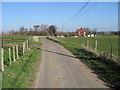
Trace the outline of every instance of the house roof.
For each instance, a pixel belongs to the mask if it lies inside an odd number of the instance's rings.
[[[81,33],[87,32],[89,31],[85,28],[79,28],[81,29],[77,29],[76,32],[76,33],[80,32]]]

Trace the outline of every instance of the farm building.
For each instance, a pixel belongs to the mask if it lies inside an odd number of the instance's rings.
[[[81,36],[86,37],[87,37],[88,31],[86,28],[82,28],[81,26],[81,28],[76,30],[76,32],[77,36],[83,37]]]

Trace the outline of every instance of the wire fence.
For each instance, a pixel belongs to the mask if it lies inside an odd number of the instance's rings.
[[[101,46],[103,43],[101,43],[101,42],[97,40],[93,40],[85,39],[85,41],[81,43],[80,48],[84,48],[84,49],[88,50],[93,53],[100,56],[100,57],[111,60],[119,64],[120,64],[120,60],[119,60],[118,56],[117,56],[113,53],[114,49],[113,45],[111,43],[111,46],[110,44],[108,48],[108,45],[106,50],[105,51],[103,47],[103,51],[102,48],[100,51],[100,47],[101,48],[105,45]],[[55,40],[58,41],[59,41],[63,43],[68,43],[64,41],[59,38],[54,37],[50,37],[50,38]]]
[[[98,43],[100,43],[96,40],[94,43],[94,45],[92,45],[92,48],[89,44],[90,42],[91,41],[87,40],[86,45],[82,43],[82,46],[81,47],[94,53],[95,54],[99,55],[100,57],[108,59],[120,64],[120,61],[118,57],[113,54],[113,45],[110,45],[112,46],[108,49],[109,51],[109,53],[107,53],[103,51],[99,51],[98,48]],[[94,47],[93,48],[93,46],[94,46]]]
[[[2,43],[1,46],[2,44],[1,53],[1,70],[3,73],[5,66],[6,65],[12,65],[12,63],[17,61],[20,57],[24,55],[26,51],[27,52],[29,49],[30,51],[31,38],[29,37],[28,39],[24,39],[10,38],[1,38],[2,40],[1,39]],[[21,41],[22,39],[22,43]]]

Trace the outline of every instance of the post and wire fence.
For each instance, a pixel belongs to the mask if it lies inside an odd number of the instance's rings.
[[[118,63],[120,63],[120,60],[118,60],[118,57],[113,54],[113,45],[112,44],[108,46],[111,47],[107,50],[109,50],[109,53],[106,52],[102,50],[101,52],[98,48],[98,42],[99,44],[98,40],[95,40],[93,44],[93,41],[91,47],[90,44],[90,40],[86,40],[86,45],[83,43],[81,43],[81,47],[90,51],[96,54],[101,56],[102,57],[112,60],[113,60]]]
[[[5,59],[4,60],[5,57],[5,49],[7,53],[8,51],[8,57],[9,65],[12,65],[12,62],[16,62],[19,58],[19,53],[21,53],[22,50],[22,52],[22,55],[26,54],[24,53],[30,50],[30,44],[31,38],[26,39],[25,42],[21,43],[23,44],[21,45],[18,44],[19,45],[14,45],[13,43],[13,46],[8,48],[4,48],[3,42],[3,38],[0,39],[2,39],[1,42],[2,40],[1,47],[2,45],[1,50],[1,70],[3,73],[5,66],[4,67],[5,63],[4,65]],[[21,51],[21,47],[22,46],[22,49]]]

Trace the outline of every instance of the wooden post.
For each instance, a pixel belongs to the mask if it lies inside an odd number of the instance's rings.
[[[29,37],[28,39],[28,51],[29,49]]]
[[[83,43],[81,45],[83,48]]]
[[[19,59],[18,52],[18,45],[16,45],[16,55],[17,57],[15,58]]]
[[[23,55],[25,52],[25,44],[23,42]]]
[[[27,50],[28,52],[28,38],[26,42]]]
[[[101,54],[102,52],[102,56],[104,52],[102,50]]]
[[[82,42],[82,48],[85,48],[85,46]]]
[[[9,50],[9,59],[10,65],[12,65],[11,62],[11,48],[7,49]]]
[[[27,39],[25,42],[25,47],[24,45],[25,49],[25,53],[27,50]]]
[[[15,62],[16,61],[15,56],[15,46],[13,46],[13,61]]]
[[[3,37],[1,37],[1,38],[2,48],[3,46]]]
[[[30,47],[30,38],[29,36],[28,43],[29,49]]]
[[[26,42],[24,42],[24,52],[26,52]]]
[[[89,40],[87,40],[87,49],[89,45]]]
[[[4,50],[5,49],[1,48],[1,67],[2,73],[4,70]]]
[[[96,39],[95,46],[95,53],[97,50],[97,41]]]
[[[112,44],[111,47],[111,52],[110,59],[112,59],[112,51],[113,53]]]
[[[32,40],[30,36],[28,40],[28,45],[30,51],[31,40]]]
[[[3,46],[3,33],[2,31],[1,43],[2,43],[2,48]]]

